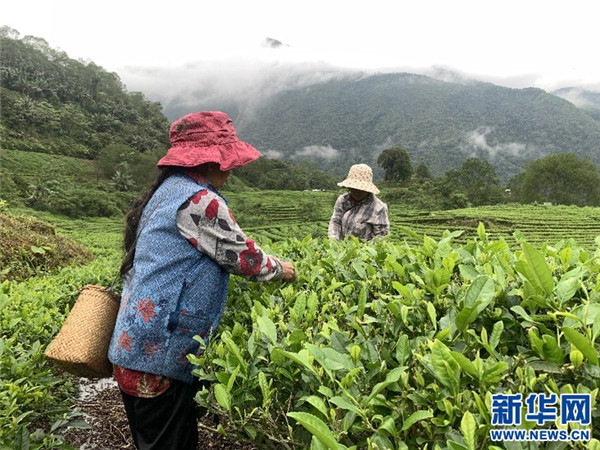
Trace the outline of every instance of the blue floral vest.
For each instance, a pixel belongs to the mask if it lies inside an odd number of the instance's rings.
[[[207,343],[212,331],[217,328],[225,307],[229,283],[229,274],[207,256],[200,252],[181,235],[176,224],[177,209],[193,195],[203,189],[214,189],[201,184],[182,174],[168,177],[157,190],[145,208],[138,228],[141,232],[137,242],[133,267],[125,277],[119,313],[109,349],[109,359],[115,365],[144,372],[166,376],[189,383],[194,382],[191,372],[194,367],[187,361],[186,354],[200,354],[199,343],[192,338],[199,334]]]

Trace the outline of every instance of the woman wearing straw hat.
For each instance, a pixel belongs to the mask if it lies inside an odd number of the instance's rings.
[[[386,236],[390,231],[387,209],[387,205],[375,196],[380,191],[373,183],[372,169],[367,164],[356,164],[350,168],[347,178],[337,185],[348,189],[348,193],[340,195],[335,204],[333,213],[329,223],[328,237],[341,241],[345,236],[350,235],[369,241],[375,238]]]
[[[203,350],[193,336],[199,335],[207,342],[217,328],[226,304],[230,274],[240,275],[254,281],[294,280],[297,276],[293,265],[266,254],[240,229],[219,190],[228,179],[230,171],[256,160],[261,154],[250,145],[238,140],[230,118],[224,113],[210,111],[190,114],[174,122],[170,129],[171,149],[158,163],[161,172],[154,184],[135,204],[128,216],[124,242],[127,254],[122,264],[123,290],[121,305],[109,350],[109,358],[114,366],[114,376],[121,390],[130,427],[136,447],[146,449],[196,449],[198,442],[196,405],[193,399],[199,387],[192,376],[193,367],[187,359],[187,354],[198,354]]]

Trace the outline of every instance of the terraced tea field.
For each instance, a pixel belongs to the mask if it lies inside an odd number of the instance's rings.
[[[464,230],[463,235],[456,240],[460,242],[476,235],[477,227],[480,221],[485,225],[489,235],[495,239],[503,239],[510,244],[516,243],[515,233],[520,234],[529,242],[535,245],[546,243],[553,244],[562,240],[572,239],[589,249],[595,246],[595,240],[600,234],[600,208],[583,208],[571,206],[498,205],[494,206],[430,212],[418,211],[406,212],[397,207],[390,206],[390,219],[392,223],[392,238],[403,239],[408,235],[402,230],[406,228],[418,234],[426,234],[432,237],[439,237],[444,230]]]
[[[464,231],[455,241],[462,243],[476,236],[479,221],[485,225],[488,235],[493,239],[502,239],[511,245],[516,245],[518,235],[536,246],[545,243],[553,245],[562,240],[574,239],[577,243],[591,250],[597,247],[595,241],[600,235],[600,208],[564,206],[528,205],[502,205],[441,211],[410,210],[401,205],[388,204],[391,227],[391,240],[414,242],[423,234],[439,240],[444,231]],[[323,238],[327,236],[328,223],[338,192],[255,191],[251,192],[225,194],[230,207],[241,226],[249,236],[260,241],[275,242],[291,238],[301,239],[309,235],[316,238]],[[112,241],[109,246],[116,248],[120,246],[123,227],[122,218],[71,219],[28,210],[28,213],[53,224],[62,232],[73,237],[88,247],[106,248],[107,243],[98,242],[99,236]]]
[[[501,205],[443,211],[408,210],[402,205],[388,204],[391,227],[391,239],[398,241],[415,241],[413,234],[429,236],[437,240],[445,230],[454,231],[465,231],[456,241],[463,242],[475,236],[479,221],[484,224],[489,235],[495,239],[503,239],[511,245],[516,244],[519,235],[532,244],[539,245],[545,242],[552,245],[562,240],[574,239],[578,243],[590,249],[596,247],[595,240],[600,234],[600,208],[568,206],[534,205]],[[290,237],[302,238],[308,235],[315,237],[325,237],[330,216],[338,192],[295,192],[269,191],[229,195],[230,206],[244,230],[253,237],[277,241]]]

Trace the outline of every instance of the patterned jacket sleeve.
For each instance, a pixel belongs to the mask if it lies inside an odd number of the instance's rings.
[[[266,254],[253,240],[248,239],[235,220],[225,201],[215,193],[204,189],[193,196],[180,207],[177,214],[177,225],[182,235],[199,250],[210,257],[225,270],[232,274],[239,275],[254,281],[265,281],[280,280],[283,276],[283,269],[280,263],[273,257]]]
[[[384,237],[390,233],[390,224],[389,222],[387,205],[382,202],[381,203],[380,207],[376,209],[375,216],[372,223],[373,227],[373,231],[374,237]]]
[[[342,218],[344,212],[342,206],[343,196],[339,196],[336,201],[332,215],[329,223],[328,230],[328,237],[338,240],[342,240],[344,236],[342,234]]]

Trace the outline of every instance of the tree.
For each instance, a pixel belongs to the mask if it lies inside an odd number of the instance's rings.
[[[530,162],[524,166],[519,195],[519,200],[524,203],[536,202],[549,202],[556,204],[587,206],[600,206],[600,175],[598,167],[587,158],[581,158],[572,153],[558,153]]]
[[[431,174],[427,165],[423,162],[422,162],[420,163],[419,163],[415,170],[415,175],[420,178],[424,179],[428,179],[432,178]]]
[[[378,165],[384,169],[385,174],[384,176],[385,180],[398,181],[402,182],[409,179],[413,173],[413,169],[410,162],[410,158],[407,151],[396,147],[384,150],[379,156],[377,160]]]
[[[449,195],[456,192],[462,192],[473,206],[486,205],[499,203],[502,199],[502,194],[498,179],[494,168],[489,162],[481,160],[477,158],[469,158],[463,164],[459,170],[454,169],[447,172],[444,177],[444,181],[445,189]]]
[[[112,182],[115,187],[118,191],[128,191],[133,188],[135,184],[131,176],[128,172],[128,168],[125,163],[121,168],[115,172],[112,178]]]

